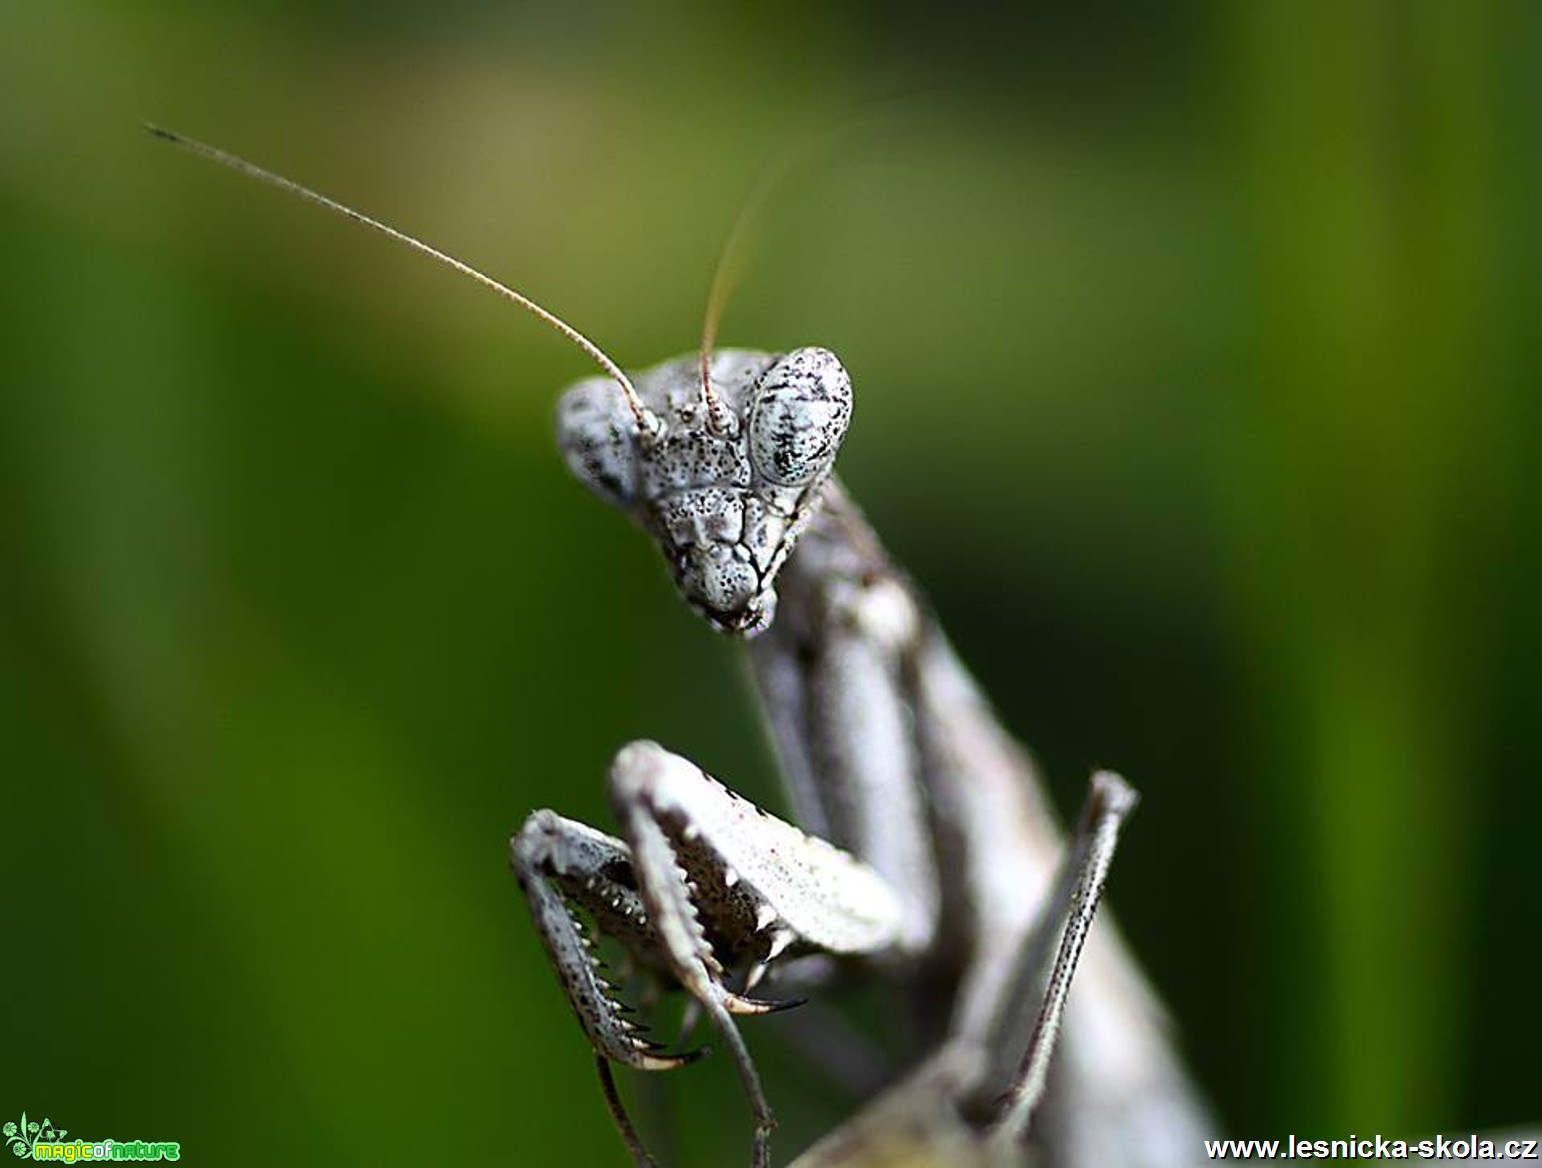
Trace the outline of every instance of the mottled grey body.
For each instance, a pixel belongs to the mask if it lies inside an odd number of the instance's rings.
[[[934,1136],[935,1150],[974,1148],[979,1163],[1020,1163],[1018,1138],[1034,1114],[1034,1148],[1052,1168],[1172,1168],[1193,1161],[1210,1123],[1167,1039],[1162,1011],[1109,924],[1091,938],[1046,1106],[1019,1096],[1042,1024],[1043,982],[1056,937],[1071,962],[1056,972],[1067,985],[1128,800],[1077,836],[1083,845],[1103,832],[1097,861],[1081,856],[1091,899],[1060,937],[1068,893],[1067,850],[1028,756],[1001,728],[914,589],[831,473],[851,412],[851,382],[832,353],[810,347],[784,356],[727,350],[713,356],[708,394],[696,358],[681,358],[634,376],[641,410],[605,378],[585,379],[564,393],[558,412],[558,440],[577,478],[634,519],[658,543],[681,595],[717,629],[743,636],[800,829],[758,810],[687,761],[650,743],[630,745],[617,757],[610,784],[622,835],[596,851],[593,830],[538,811],[514,842],[514,861],[554,964],[591,1043],[604,1057],[648,1070],[679,1064],[640,1036],[577,935],[583,912],[665,982],[682,985],[707,1011],[730,1045],[757,1115],[756,1165],[766,1164],[770,1111],[731,1017],[774,1008],[746,996],[764,976],[776,988],[788,960],[813,953],[860,963],[899,986],[918,1042],[916,1062],[867,1115],[808,1153],[808,1165],[878,1163],[876,1136],[897,1101]],[[809,972],[833,965],[798,964],[798,988],[811,985]],[[639,1163],[650,1163],[623,1121]]]

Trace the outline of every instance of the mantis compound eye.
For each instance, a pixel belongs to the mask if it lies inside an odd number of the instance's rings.
[[[580,382],[567,391],[560,400],[557,413],[557,434],[559,446],[570,471],[593,492],[610,504],[626,510],[636,501],[638,473],[636,450],[637,426],[636,418],[612,382],[604,378],[591,378]]]
[[[768,481],[779,486],[802,486],[815,482],[829,472],[849,424],[852,402],[851,379],[833,353],[813,346],[796,350],[770,366],[754,389],[749,412],[749,451],[755,470]]]

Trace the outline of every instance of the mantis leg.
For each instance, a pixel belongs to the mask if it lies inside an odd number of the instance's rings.
[[[759,1168],[769,1165],[769,1135],[774,1122],[759,1076],[732,1016],[766,1014],[785,1005],[751,998],[728,985],[743,970],[742,987],[752,985],[769,964],[789,951],[847,956],[876,954],[894,947],[901,932],[902,906],[880,876],[848,854],[759,809],[686,760],[649,741],[624,747],[612,766],[610,793],[624,839],[614,838],[547,810],[532,814],[511,844],[512,861],[558,980],[592,1047],[601,1058],[646,1070],[672,1069],[691,1056],[668,1053],[645,1037],[596,956],[581,916],[587,916],[600,933],[617,939],[636,963],[686,990],[720,1032],[733,1057],[755,1118],[753,1164]],[[651,1163],[620,1106],[607,1066],[601,1066],[607,1102],[639,1166]]]

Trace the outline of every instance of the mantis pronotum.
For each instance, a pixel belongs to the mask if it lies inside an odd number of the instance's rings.
[[[854,970],[886,978],[916,1038],[913,1056],[864,1110],[797,1160],[802,1167],[907,1164],[1165,1165],[1192,1163],[1210,1124],[1167,1039],[1161,1008],[1107,921],[1089,941],[1073,1000],[1067,997],[1132,791],[1116,774],[1095,774],[1072,846],[1065,847],[1029,759],[998,724],[913,585],[897,567],[831,470],[852,412],[851,381],[833,353],[812,347],[780,355],[711,349],[712,313],[700,353],[629,377],[592,342],[531,300],[414,238],[229,154],[152,127],[152,133],[348,217],[464,273],[541,318],[585,351],[605,373],[570,387],[559,405],[559,440],[572,471],[598,495],[634,518],[661,547],[680,593],[711,626],[743,641],[800,827],[763,812],[685,759],[644,741],[617,754],[610,785],[620,839],[544,810],[533,813],[511,843],[511,858],[549,958],[596,1057],[608,1105],[637,1164],[654,1163],[620,1104],[609,1064],[664,1071],[689,1060],[646,1038],[593,953],[592,930],[618,941],[633,972],[657,988],[681,988],[721,1035],[741,1078],[754,1118],[753,1165],[768,1166],[772,1109],[735,1018],[768,1013]]]

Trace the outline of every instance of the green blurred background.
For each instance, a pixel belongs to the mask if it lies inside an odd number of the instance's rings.
[[[844,125],[771,216],[722,331],[727,344],[832,346],[853,371],[859,402],[844,473],[1018,734],[1041,755],[1068,810],[1092,764],[1121,767],[1147,796],[1113,874],[1112,901],[1181,1024],[1195,1070],[1236,1135],[1416,1134],[1542,1120],[1538,967],[1539,410],[1537,405],[1542,6],[1447,3],[1035,4],[1006,19],[993,4],[782,4],[760,15],[710,3],[209,3],[13,0],[0,16],[0,351],[0,714],[5,743],[0,1116],[48,1116],[83,1138],[181,1139],[188,1163],[623,1163],[581,1039],[548,973],[506,865],[505,838],[536,805],[608,825],[602,774],[621,742],[653,735],[775,804],[774,776],[734,656],[676,601],[649,546],[566,478],[549,434],[555,391],[588,369],[582,357],[490,295],[339,221],[148,140],[141,118],[220,142],[459,253],[543,300],[633,366],[691,349],[715,256],[758,173],[787,144]],[[737,1163],[746,1148],[743,1105],[722,1058],[664,1084],[685,1164]],[[761,1039],[786,1156],[847,1109]]]

